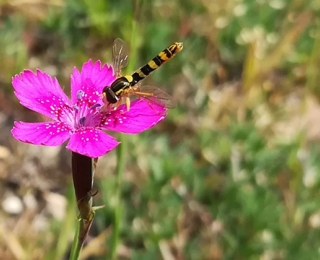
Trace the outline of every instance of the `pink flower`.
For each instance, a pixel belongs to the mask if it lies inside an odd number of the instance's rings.
[[[132,102],[128,112],[125,105],[118,106],[118,109],[108,111],[103,108],[102,91],[105,86],[110,86],[115,79],[112,67],[106,64],[101,67],[101,62],[97,61],[93,65],[91,59],[83,65],[81,72],[74,68],[71,78],[71,101],[61,88],[56,78],[52,78],[47,74],[39,70],[35,73],[29,70],[25,70],[19,75],[14,76],[12,82],[15,91],[15,95],[23,106],[48,117],[51,121],[37,123],[15,122],[12,131],[13,136],[20,141],[37,145],[58,146],[70,138],[67,148],[74,152],[90,157],[95,158],[103,155],[116,147],[120,143],[102,130],[109,130],[131,134],[136,134],[148,129],[158,123],[166,117],[166,108],[155,104],[142,99],[138,99]]]

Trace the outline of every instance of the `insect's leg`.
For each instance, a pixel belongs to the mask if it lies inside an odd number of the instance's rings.
[[[119,106],[120,106],[122,102],[122,98],[119,98],[119,99],[115,105],[114,108],[114,110],[117,110]]]
[[[160,115],[164,113],[159,111],[158,111],[151,105],[152,103],[155,104],[154,102],[153,102],[147,98],[143,98],[148,96],[152,97],[155,96],[151,93],[144,93],[143,97],[142,95],[141,98],[145,100],[150,108],[157,114]],[[160,104],[156,104],[157,105],[158,105]]]
[[[153,102],[148,101],[148,105],[156,114],[160,115],[162,113],[160,112],[155,110],[153,106],[150,104]]]
[[[127,111],[131,110],[130,109],[131,102],[129,96],[127,96],[126,99],[126,103]]]
[[[135,92],[136,95],[143,96],[152,97],[155,95],[152,93],[142,92],[138,92],[139,91]]]

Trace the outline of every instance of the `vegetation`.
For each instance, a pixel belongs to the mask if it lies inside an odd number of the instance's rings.
[[[125,136],[125,167],[121,184],[121,204],[115,203],[118,180],[116,175],[117,151],[112,152],[99,159],[95,179],[97,194],[94,198],[94,205],[106,204],[104,209],[98,210],[87,242],[82,253],[82,259],[109,259],[115,225],[120,225],[118,259],[186,259],[190,260],[209,259],[269,260],[284,259],[320,259],[320,123],[319,89],[320,75],[319,3],[315,1],[283,0],[233,0],[227,1],[183,0],[134,1],[120,0],[1,0],[0,5],[0,85],[0,194],[2,205],[0,212],[0,259],[67,259],[74,232],[77,210],[74,200],[71,176],[70,153],[63,147],[40,147],[19,143],[10,136],[13,120],[40,121],[36,114],[22,107],[14,96],[11,81],[12,76],[25,69],[40,69],[57,77],[69,94],[69,79],[73,66],[81,67],[89,58],[112,63],[112,43],[115,38],[123,38],[131,47],[130,63],[123,73],[130,72],[147,61],[174,41],[184,41],[184,50],[142,83],[158,86],[172,95],[177,105],[163,122],[151,130],[140,135]],[[121,213],[115,220],[115,210],[121,206]]]

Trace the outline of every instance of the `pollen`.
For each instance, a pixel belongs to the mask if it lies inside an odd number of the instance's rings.
[[[84,91],[80,90],[78,90],[77,93],[77,98],[80,102],[81,101],[85,94]]]

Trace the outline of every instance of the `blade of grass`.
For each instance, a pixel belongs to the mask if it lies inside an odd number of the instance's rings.
[[[123,177],[123,173],[125,165],[125,161],[127,146],[127,141],[125,135],[121,134],[119,138],[120,138],[121,144],[117,150],[117,157],[118,159],[116,173],[116,205],[114,215],[114,225],[112,237],[111,254],[111,259],[117,259],[117,249],[120,242],[120,235],[121,225],[123,213],[123,204],[121,201],[121,194]],[[135,63],[137,59],[138,51],[138,22],[136,17],[134,16],[132,23],[131,39],[130,44],[130,59],[129,64],[127,68],[130,71],[134,71]],[[136,9],[139,3],[141,9],[143,5],[143,0],[138,0],[134,2],[134,6]]]

